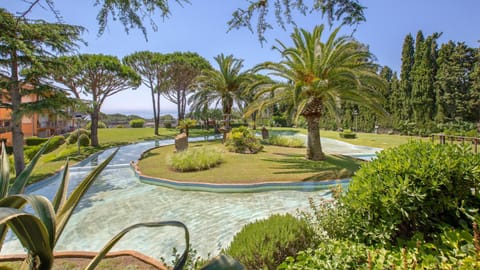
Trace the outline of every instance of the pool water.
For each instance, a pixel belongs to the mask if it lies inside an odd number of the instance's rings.
[[[110,164],[102,173],[83,198],[69,222],[56,247],[56,251],[69,250],[97,251],[122,229],[136,223],[171,220],[177,220],[186,224],[189,229],[191,244],[200,256],[215,255],[224,248],[228,247],[234,236],[244,225],[277,213],[295,213],[309,210],[309,197],[316,199],[330,195],[328,190],[310,192],[294,191],[275,191],[256,193],[218,193],[191,191],[183,191],[141,183],[129,165],[130,161],[138,159],[142,152],[155,146],[173,144],[173,140],[143,142],[122,147]],[[181,229],[164,227],[139,229],[128,234],[115,246],[114,250],[135,250],[155,258],[169,258],[174,247],[180,251],[184,249],[184,235]],[[114,150],[109,150],[71,169],[70,175],[71,189],[82,180],[95,165],[105,159]],[[44,195],[51,199],[55,194],[59,180],[57,176],[28,187],[27,193]],[[9,234],[2,249],[2,254],[23,253],[24,249],[13,234]]]

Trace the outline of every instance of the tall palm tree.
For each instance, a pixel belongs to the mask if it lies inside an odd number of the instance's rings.
[[[384,114],[384,110],[380,106],[383,101],[379,91],[387,85],[376,73],[376,65],[372,64],[373,55],[363,46],[351,37],[343,36],[338,37],[339,28],[335,29],[325,42],[321,42],[321,36],[325,26],[321,25],[315,27],[311,33],[304,29],[296,29],[291,36],[294,46],[288,47],[278,40],[279,47],[273,47],[281,53],[283,60],[277,63],[273,62],[268,62],[258,65],[255,70],[268,70],[273,76],[282,78],[282,81],[268,85],[257,96],[257,101],[251,105],[252,111],[256,108],[278,102],[288,102],[296,107],[296,118],[302,116],[306,119],[308,127],[307,158],[313,160],[321,160],[325,159],[320,140],[319,121],[324,111],[335,112],[341,101],[351,101],[372,108],[377,112]],[[267,95],[266,92],[275,92],[275,95]]]
[[[235,102],[241,102],[241,93],[251,78],[251,74],[241,71],[243,64],[243,60],[235,58],[231,55],[226,56],[221,54],[214,58],[218,66],[219,70],[204,70],[201,75],[197,77],[195,82],[192,87],[197,91],[188,99],[192,109],[193,110],[202,108],[206,105],[209,106],[213,105],[216,107],[221,103],[222,110],[224,117],[226,131],[230,129],[230,117],[232,113],[232,109]]]

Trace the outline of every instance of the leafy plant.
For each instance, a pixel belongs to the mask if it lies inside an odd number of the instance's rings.
[[[240,232],[235,235],[231,244],[224,252],[241,262],[247,269],[275,269],[289,256],[295,256],[299,251],[304,250],[313,246],[315,242],[314,232],[305,220],[298,219],[289,214],[281,215],[271,215],[268,219],[258,221],[244,226]]]
[[[419,240],[407,243],[402,247],[394,247],[390,248],[370,246],[349,240],[326,239],[320,242],[316,248],[299,252],[296,257],[289,257],[280,265],[278,269],[287,269],[291,270],[302,269],[323,269],[327,270],[358,269],[463,269],[479,269],[480,265],[478,258],[478,254],[479,250],[475,248],[473,237],[470,232],[463,230],[453,230],[450,228],[444,230],[435,244],[425,243]]]
[[[78,138],[78,144],[81,146],[88,146],[90,143],[90,139],[88,135],[86,134],[81,134]]]
[[[223,159],[222,154],[218,149],[212,148],[203,147],[199,148],[190,148],[184,151],[179,152],[174,154],[170,157],[170,166],[175,170],[183,172],[204,170],[215,167],[221,163]]]
[[[197,124],[197,121],[195,119],[187,118],[180,121],[179,122],[177,128],[183,130],[185,130],[186,135],[189,136],[189,129]]]
[[[471,150],[471,145],[461,145],[453,144],[443,145],[421,142],[411,142],[395,148],[385,150],[379,153],[376,159],[371,162],[364,164],[352,179],[346,193],[339,200],[339,207],[345,209],[349,213],[344,221],[347,227],[351,228],[353,235],[362,241],[369,243],[379,242],[386,244],[395,242],[399,239],[408,239],[416,233],[422,233],[428,240],[446,224],[455,228],[471,224],[469,210],[480,208],[480,198],[479,194],[480,184],[480,156],[475,154]]]
[[[259,142],[259,141],[251,131],[245,126],[242,126],[237,128],[233,128],[227,137],[226,146],[229,151],[239,153],[253,153],[251,154],[257,153],[263,149],[263,146]]]

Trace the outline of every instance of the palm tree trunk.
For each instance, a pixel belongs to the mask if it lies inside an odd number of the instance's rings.
[[[307,130],[308,131],[307,138],[307,151],[306,158],[310,160],[324,160],[325,156],[323,152],[320,139],[319,122],[320,117],[322,114],[323,102],[321,98],[315,97],[310,97],[305,107],[302,112],[302,114],[306,119],[308,127]]]
[[[307,139],[307,150],[306,159],[313,160],[317,161],[325,159],[325,154],[323,153],[320,139],[319,120],[319,116],[314,115],[306,116],[308,127],[307,132],[308,130]]]

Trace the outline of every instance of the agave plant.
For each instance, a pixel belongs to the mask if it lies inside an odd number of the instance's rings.
[[[0,228],[1,238],[0,244],[2,244],[5,237],[7,226],[13,231],[23,246],[28,252],[26,259],[22,265],[22,269],[32,269],[47,270],[52,268],[54,259],[53,250],[65,227],[82,197],[101,172],[113,158],[119,149],[113,153],[84,179],[72,192],[67,199],[67,191],[69,183],[69,172],[68,159],[62,172],[60,185],[55,196],[52,201],[40,195],[30,195],[22,194],[26,185],[29,176],[48,143],[48,141],[32,160],[24,171],[9,188],[9,161],[3,144],[0,160]],[[115,244],[128,232],[139,227],[150,227],[173,226],[183,228],[185,232],[186,249],[173,269],[182,269],[187,259],[189,247],[189,233],[187,228],[183,223],[176,221],[165,221],[161,222],[140,223],[130,226],[116,235],[112,240],[108,242],[85,269],[94,269]],[[26,204],[31,206],[33,213],[28,213],[22,210]]]

